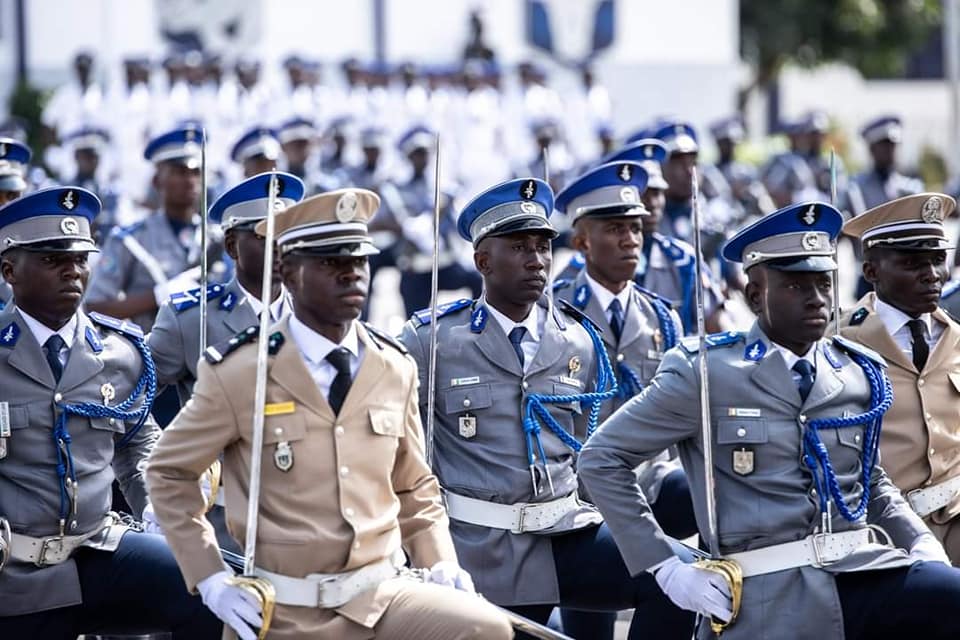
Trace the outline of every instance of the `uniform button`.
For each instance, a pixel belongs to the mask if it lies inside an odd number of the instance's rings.
[[[921,387],[924,386],[925,380],[922,378],[920,378],[917,385]]]
[[[353,549],[355,549],[355,550],[360,548],[360,543],[359,541],[355,541],[353,545]]]
[[[807,418],[805,414],[801,414],[799,417],[799,422],[802,424],[806,422]]]
[[[336,438],[337,437],[341,437],[345,432],[344,427],[340,425],[337,425],[334,430]]]
[[[112,418],[111,417],[108,421],[108,424],[111,425],[115,425],[116,423],[116,419]]]
[[[347,507],[344,512],[347,517],[352,517],[354,514],[354,509]]]
[[[349,468],[346,466],[342,466],[339,472],[341,477],[346,477],[349,473]]]
[[[859,443],[861,439],[861,438],[860,434],[855,434],[854,439],[855,442]]]
[[[55,402],[60,402],[62,399],[62,394],[60,393],[56,393],[53,398]]]
[[[526,390],[529,386],[529,384],[527,381],[523,381],[522,384],[522,388]]]
[[[625,358],[624,354],[623,353],[619,353],[616,358],[618,362],[623,362]]]
[[[283,428],[279,427],[277,427],[276,429],[275,427],[274,433],[278,436],[282,435],[283,433]]]
[[[929,413],[925,413],[925,419],[929,421],[930,420],[932,419],[932,415]]]
[[[463,406],[465,407],[469,407],[471,406],[471,402],[469,398],[465,398],[463,401]]]
[[[811,496],[815,497],[817,496],[817,492],[816,488],[811,488],[810,493]]]
[[[929,453],[931,456],[935,455],[936,451],[934,448],[930,448]]]
[[[746,429],[742,427],[739,427],[737,431],[737,436],[741,438],[745,437],[747,433]]]

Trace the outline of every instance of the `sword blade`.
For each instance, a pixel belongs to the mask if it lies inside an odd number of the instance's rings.
[[[839,292],[840,279],[839,268],[839,257],[838,254],[835,258],[837,268],[832,272],[833,304],[833,316],[834,334],[839,334],[840,329],[839,326],[840,313]],[[836,153],[834,148],[831,148],[830,155],[830,191],[831,203],[835,208],[837,204],[837,172]]]
[[[438,345],[437,312],[439,280],[440,205],[440,165],[441,159],[440,134],[438,131],[436,138],[435,172],[434,181],[433,241],[433,252],[431,270],[430,315],[431,319],[430,330],[427,397],[427,415],[425,429],[425,457],[428,467],[432,467],[434,446],[436,366]]]
[[[200,354],[204,353],[207,347],[207,297],[206,293],[208,284],[208,248],[209,244],[208,231],[207,178],[206,158],[207,140],[205,127],[201,132],[201,180],[199,202],[201,220],[200,239],[201,248],[200,263],[200,332],[199,336]]]

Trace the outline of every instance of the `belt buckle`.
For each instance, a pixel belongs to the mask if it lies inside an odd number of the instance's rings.
[[[825,545],[825,542],[828,536],[836,535],[827,531],[822,533],[817,533],[812,536],[812,540],[817,566],[822,567],[828,566],[839,561],[840,558],[828,560],[825,556],[825,549],[820,545]]]
[[[914,490],[907,492],[906,496],[905,496],[912,509],[917,510],[915,503],[916,496],[917,496],[924,490],[920,489],[914,489]]]
[[[519,513],[516,526],[510,531],[515,534],[520,534],[524,533],[524,526],[528,507],[533,506],[529,503],[522,503],[519,508]]]
[[[55,543],[57,546],[57,552],[62,552],[64,545],[64,536],[53,536],[55,537],[44,538],[42,542],[40,551],[37,559],[34,564],[38,567],[47,567],[46,558],[47,551],[52,549]]]
[[[12,545],[12,532],[8,521],[4,518],[0,518],[0,571],[1,573],[10,556]]]
[[[329,602],[326,597],[330,586],[337,582],[338,576],[325,576],[321,578],[315,578],[311,580],[316,586],[316,594],[317,606],[325,608],[330,608],[326,605],[330,603]]]

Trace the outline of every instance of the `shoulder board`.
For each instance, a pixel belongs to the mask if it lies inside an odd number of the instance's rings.
[[[381,342],[385,343],[393,347],[405,355],[409,352],[402,343],[393,337],[378,329],[366,322],[362,322],[364,327],[379,346]]]
[[[672,309],[673,307],[672,302],[661,296],[660,295],[641,286],[634,281],[634,287],[638,292],[651,299],[660,301],[669,308]]]
[[[183,311],[200,305],[200,297],[201,287],[178,292],[171,295],[168,302],[178,313]],[[207,286],[207,300],[216,299],[223,295],[227,288],[220,284],[213,284]]]
[[[259,333],[259,325],[252,325],[227,340],[207,348],[203,355],[206,361],[212,365],[219,364],[229,355],[242,346],[257,340]],[[281,332],[275,332],[268,337],[268,355],[276,355],[284,343],[285,340]]]
[[[603,329],[600,327],[584,313],[567,301],[562,299],[557,299],[555,302],[556,306],[568,315],[572,317],[580,323],[585,321],[591,325],[597,332],[602,333]]]
[[[86,315],[98,326],[106,327],[131,339],[138,340],[142,340],[144,335],[142,329],[135,323],[126,320],[122,320],[109,316],[95,312],[90,312]]]
[[[677,261],[681,260],[689,255],[693,255],[693,249],[686,243],[675,238],[658,234],[657,236],[654,236],[664,253],[673,260]]]
[[[941,299],[946,299],[960,291],[960,279],[959,279],[948,282],[944,288],[942,294]]]
[[[705,341],[706,348],[708,349],[735,344],[745,339],[746,333],[731,331],[707,335]],[[690,354],[699,352],[699,336],[689,336],[682,339],[680,343],[684,351]]]
[[[134,232],[144,226],[145,222],[143,219],[139,221],[124,227],[120,227],[115,229],[111,234],[118,237],[122,237],[129,234]]]
[[[439,305],[436,310],[437,318],[440,318],[470,306],[474,301],[468,298],[464,298],[455,301]],[[411,318],[417,327],[431,324],[431,310],[428,306],[428,308],[420,310],[414,313]]]
[[[841,348],[848,353],[854,353],[860,355],[873,361],[880,366],[886,367],[885,359],[881,355],[861,344],[840,335],[834,335],[832,338],[833,344]]]
[[[554,282],[552,287],[553,291],[558,291],[567,288],[573,284],[573,280],[568,278],[562,278],[555,281]]]
[[[857,326],[863,323],[869,314],[868,309],[864,307],[860,307],[851,314],[849,321],[849,326]]]

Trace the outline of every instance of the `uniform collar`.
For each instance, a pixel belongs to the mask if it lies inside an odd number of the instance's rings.
[[[356,322],[352,322],[349,329],[340,344],[335,343],[307,326],[298,319],[292,312],[289,316],[289,332],[292,339],[296,344],[304,359],[316,364],[324,362],[328,354],[335,349],[341,347],[346,348],[354,357],[359,358],[359,346]]]
[[[792,370],[796,363],[801,360],[806,360],[816,371],[816,361],[817,343],[812,344],[808,350],[803,356],[799,356],[789,349],[770,340],[770,344],[779,351],[785,362],[788,370]]]
[[[270,310],[272,322],[275,322],[281,319],[282,315],[288,307],[286,303],[287,294],[285,289],[281,287],[281,291],[277,298],[270,305]],[[247,301],[256,316],[259,318],[262,308],[262,303],[258,298],[245,289],[237,278],[237,287]]]
[[[890,335],[893,336],[910,321],[914,319],[909,315],[876,297],[875,302],[875,310]],[[926,329],[926,336],[932,335],[932,320],[930,312],[921,315],[919,319],[922,321]]]
[[[527,330],[527,336],[524,338],[536,342],[540,341],[542,323],[541,319],[543,315],[540,310],[541,308],[539,304],[534,304],[526,318],[520,322],[515,322],[506,316],[487,302],[484,298],[481,303],[490,311],[490,315],[495,318],[498,324],[507,336],[515,327],[522,326]]]
[[[56,333],[63,339],[67,349],[72,348],[78,324],[78,317],[76,312],[65,325],[58,330],[54,331],[18,307],[17,310],[32,333],[37,341],[39,345],[43,346],[50,337]]]
[[[620,300],[622,312],[626,312],[631,296],[632,285],[628,283],[619,294],[615,294],[592,278],[585,268],[583,272],[585,278],[602,309],[605,313],[609,313],[609,307],[614,299]]]

